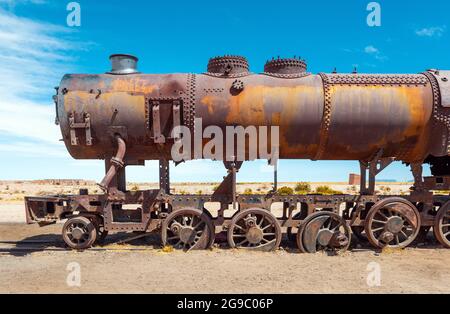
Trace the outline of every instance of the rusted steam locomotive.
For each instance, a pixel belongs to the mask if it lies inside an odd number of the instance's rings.
[[[160,232],[163,244],[186,250],[208,248],[214,243],[216,232],[227,232],[229,247],[258,250],[275,250],[279,245],[285,231],[304,253],[325,250],[340,252],[349,247],[352,234],[376,247],[406,247],[420,235],[433,229],[436,239],[446,247],[450,246],[450,71],[429,70],[420,74],[411,75],[308,73],[305,61],[298,58],[268,60],[261,74],[251,73],[246,59],[237,55],[211,58],[206,72],[201,74],[178,74],[148,75],[137,72],[137,58],[129,55],[112,55],[112,71],[99,75],[65,75],[55,95],[57,118],[67,150],[75,159],[105,159],[106,173],[100,185],[105,193],[91,196],[85,189],[78,195],[60,195],[26,198],[27,222],[45,225],[67,218],[62,234],[68,247],[84,250],[104,238],[109,231]],[[228,174],[212,195],[175,195],[170,191],[169,163],[172,159],[171,148],[179,139],[172,132],[175,127],[186,126],[193,134],[213,125],[222,128],[229,126],[277,126],[279,130],[279,157],[283,159],[348,160],[359,161],[361,170],[360,195],[279,195],[275,175],[274,190],[264,195],[237,195],[236,190],[236,175],[243,161],[222,159]],[[409,195],[397,196],[376,195],[375,190],[375,176],[396,159],[411,167],[415,182]],[[127,165],[144,165],[145,160],[159,160],[160,189],[127,192],[125,170]],[[422,167],[427,163],[431,165],[432,176],[423,178]],[[219,208],[215,215],[206,209],[206,203],[217,203]],[[271,210],[275,203],[282,203],[282,214],[275,216]],[[200,117],[202,126],[195,124]]]

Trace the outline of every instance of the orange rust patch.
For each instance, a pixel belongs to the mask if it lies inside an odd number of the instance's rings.
[[[203,97],[200,102],[205,105],[206,105],[208,110],[208,114],[213,115],[216,107],[215,102],[216,104],[216,97],[211,95],[206,95],[208,96]]]
[[[405,135],[408,136],[413,135],[417,135],[418,132],[422,132],[424,127],[427,123],[427,121],[431,112],[431,105],[427,106],[424,97],[424,92],[423,88],[409,88],[403,87],[399,89],[400,96],[404,98],[409,105],[409,109],[411,120],[410,127],[406,130]]]
[[[228,125],[239,125],[246,126],[250,125],[259,126],[280,126],[280,154],[284,157],[293,157],[303,155],[312,156],[314,151],[317,149],[317,145],[310,145],[294,144],[286,138],[290,128],[296,125],[295,121],[301,114],[306,102],[316,107],[319,101],[322,104],[321,96],[322,90],[320,86],[302,86],[286,87],[254,86],[246,87],[244,91],[240,94],[230,98],[228,105],[229,109],[228,114],[225,120]],[[203,103],[208,106],[208,110],[214,107],[213,99],[204,99]]]
[[[226,122],[231,125],[237,124],[244,125],[269,125],[273,124],[280,125],[290,125],[291,120],[295,117],[296,114],[301,114],[301,101],[308,101],[308,97],[317,97],[318,87],[299,85],[301,86],[288,87],[249,86],[245,88],[243,92],[236,96],[230,98],[229,105],[229,112],[226,118]]]
[[[415,88],[413,91],[403,90],[402,91],[410,104],[411,120],[411,126],[406,130],[405,135],[414,134],[418,134],[417,144],[411,152],[410,157],[411,161],[421,161],[428,148],[430,132],[429,128],[427,128],[432,112],[433,105],[432,102],[432,96],[430,93],[426,94],[424,88]]]
[[[138,93],[151,94],[156,88],[157,90],[157,85],[150,85],[149,86],[148,81],[137,78],[118,78],[112,81],[112,90],[118,92],[133,92]]]
[[[138,95],[132,96],[125,92],[120,92],[104,93],[98,98],[93,94],[83,91],[77,91],[73,92],[70,92],[64,96],[64,109],[67,113],[73,111],[80,112],[84,111],[92,113],[98,111],[112,111],[119,108],[126,108],[129,112],[133,111],[136,115],[144,117],[145,115],[145,99],[143,95]]]
[[[298,159],[299,157],[297,156],[303,156],[311,158],[316,154],[318,148],[318,144],[303,145],[299,144],[296,145],[288,142],[285,136],[280,132],[280,156],[284,158],[291,158]]]
[[[398,117],[386,116],[386,118],[393,119],[397,118],[403,121],[400,125],[404,127],[400,134],[395,135],[398,141],[397,149],[402,150],[406,140],[413,138],[419,138],[416,146],[407,154],[412,158],[422,158],[426,150],[426,144],[428,140],[426,128],[429,122],[432,106],[432,100],[428,87],[418,86],[349,86],[333,85],[330,90],[333,106],[338,102],[340,108],[347,98],[348,104],[355,106],[348,111],[362,111],[364,107],[373,106],[378,106],[383,108],[383,112],[392,112],[392,108],[396,107],[403,115]],[[392,144],[393,134],[386,134],[371,143],[369,138],[367,150],[371,150],[375,151],[389,144]],[[331,115],[331,124],[333,124],[333,114],[334,110],[338,110],[333,107],[333,111]]]

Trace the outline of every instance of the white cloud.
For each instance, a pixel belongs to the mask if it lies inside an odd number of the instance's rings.
[[[379,50],[373,46],[371,45],[367,46],[366,46],[364,50],[366,53],[373,54],[379,53]]]
[[[0,131],[13,136],[18,137],[33,139],[41,142],[50,143],[58,142],[61,137],[59,129],[54,123],[55,119],[55,111],[54,106],[46,105],[41,105],[35,102],[29,101],[23,98],[7,97],[7,99],[0,100]]]
[[[58,127],[54,125],[55,115],[55,107],[51,98],[54,91],[53,87],[58,85],[63,74],[74,70],[71,65],[76,59],[71,54],[78,51],[87,49],[88,45],[71,39],[74,33],[71,29],[64,27],[21,17],[0,8],[0,139],[8,138],[8,145],[1,144],[0,151],[12,152],[12,148],[17,144],[17,153],[35,153],[40,156],[45,150],[53,154],[55,147],[63,147],[59,141],[61,135]],[[0,0],[0,4],[17,4],[25,1],[12,1]],[[27,1],[35,3],[41,3],[44,1]]]
[[[46,0],[0,0],[0,5],[3,4],[5,4],[9,6],[10,7],[12,7],[18,4],[24,4],[28,3],[37,4],[43,4],[47,2]]]
[[[415,32],[417,36],[424,37],[441,37],[444,33],[446,30],[446,26],[436,26],[432,27],[429,27],[420,29]]]
[[[59,157],[66,158],[68,155],[64,147],[64,144],[61,143],[57,145],[49,145],[39,146],[32,142],[19,142],[5,143],[0,143],[0,154],[14,154],[14,156],[19,155],[29,157]]]
[[[371,55],[376,59],[380,61],[385,61],[389,58],[388,57],[382,54],[380,50],[372,45],[369,45],[364,48],[364,52],[367,54]]]

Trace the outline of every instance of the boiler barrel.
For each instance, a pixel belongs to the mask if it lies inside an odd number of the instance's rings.
[[[112,73],[97,75],[65,75],[61,83],[57,97],[57,114],[65,144],[71,155],[77,159],[105,159],[113,155],[115,150],[114,134],[122,135],[127,145],[127,162],[168,158],[174,141],[171,137],[171,131],[178,117],[175,108],[179,108],[179,120],[181,124],[199,132],[195,125],[201,120],[203,130],[209,126],[218,126],[223,129],[229,126],[279,126],[279,158],[284,159],[344,160],[367,160],[381,152],[383,157],[391,157],[408,162],[422,161],[429,155],[446,156],[448,147],[448,114],[442,100],[448,91],[443,90],[440,78],[449,72],[429,72],[414,75],[336,74],[283,73],[276,75],[272,73],[251,74],[230,72],[223,75],[210,72],[202,74],[175,74],[147,75],[138,73],[123,75]],[[158,129],[163,138],[158,140],[155,133],[156,119],[159,125]]]

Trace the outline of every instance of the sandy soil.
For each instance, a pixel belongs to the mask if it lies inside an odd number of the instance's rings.
[[[22,224],[0,224],[0,231],[0,277],[0,293],[19,293],[28,292],[51,293],[96,293],[100,292],[167,293],[326,293],[450,293],[450,251],[432,246],[413,248],[400,251],[377,253],[367,248],[355,249],[340,256],[328,256],[324,253],[312,254],[301,254],[285,241],[281,250],[271,253],[248,252],[219,248],[210,250],[184,253],[180,252],[165,252],[159,248],[159,239],[157,235],[125,245],[114,244],[110,242],[127,237],[123,234],[113,235],[106,246],[82,252],[64,251],[45,251],[38,249],[31,251],[16,250],[30,244],[8,244],[3,242],[22,239],[48,242],[48,249],[63,248],[59,235],[61,225],[54,225],[41,229],[34,225],[29,226]],[[69,287],[66,281],[71,271],[66,268],[74,261],[80,265],[81,287]],[[367,283],[367,278],[373,269],[368,271],[369,263],[378,263],[381,271],[381,286],[370,287]]]
[[[420,246],[401,251],[375,252],[370,248],[354,244],[352,250],[341,256],[328,256],[324,253],[312,254],[300,254],[290,242],[284,240],[280,250],[272,253],[249,252],[215,247],[209,251],[183,253],[179,252],[164,252],[160,247],[160,240],[158,234],[121,246],[113,243],[130,235],[116,234],[108,237],[106,246],[83,252],[65,251],[60,235],[61,225],[57,224],[43,228],[23,223],[25,219],[22,195],[37,195],[57,193],[76,193],[79,188],[87,185],[69,186],[28,183],[4,183],[0,183],[0,226],[0,293],[21,293],[25,292],[54,293],[144,292],[157,293],[325,293],[406,293],[450,293],[450,250],[446,250],[435,244],[430,234],[428,246]],[[200,190],[204,193],[212,192],[214,184],[180,184],[174,186],[175,192],[195,193]],[[81,287],[70,287],[66,281],[71,271],[66,268],[74,261],[81,266]],[[367,278],[372,274],[370,268],[373,262],[378,263],[381,273],[381,285],[372,287],[367,284]],[[382,186],[386,193],[399,193],[408,189],[409,184],[387,184]],[[270,183],[256,183],[237,186],[242,192],[249,187],[254,191],[269,189]],[[354,187],[342,184],[327,184],[333,189],[343,191]],[[155,188],[156,186],[141,184],[137,188]],[[22,240],[39,243],[7,243]],[[22,250],[31,245],[35,246],[35,250]],[[88,185],[89,191],[94,192],[95,186]],[[293,183],[281,184],[293,187]],[[311,184],[313,189],[318,185],[325,184]]]

